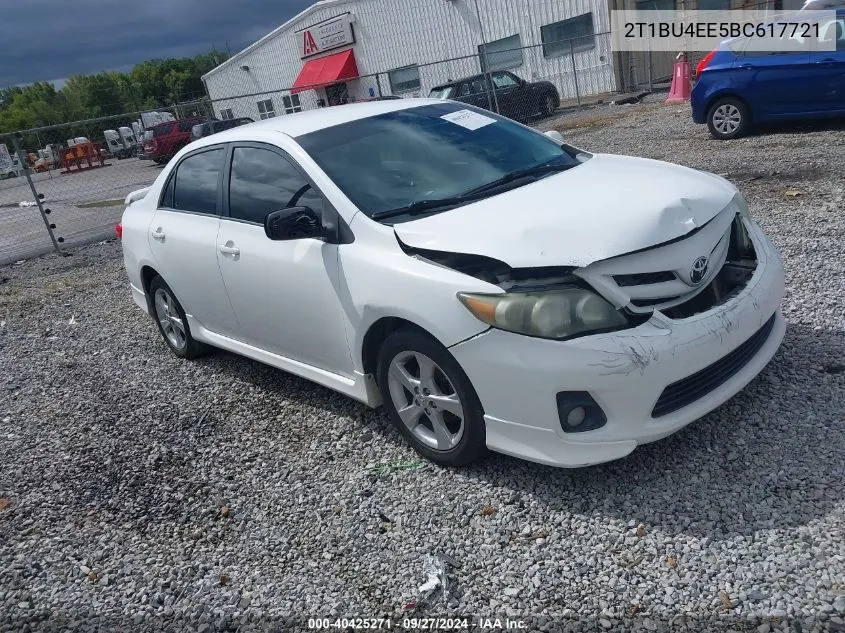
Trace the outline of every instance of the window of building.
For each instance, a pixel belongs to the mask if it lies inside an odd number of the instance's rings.
[[[301,112],[302,110],[299,94],[292,94],[283,96],[283,105],[285,114],[291,114],[297,112]]]
[[[541,27],[541,37],[543,45],[543,52],[545,57],[552,57],[574,52],[589,50],[595,48],[595,38],[592,12],[564,20]]]
[[[229,213],[231,218],[262,224],[266,215],[273,211],[295,206],[308,206],[320,214],[323,210],[321,196],[316,192],[302,174],[287,160],[278,154],[269,150],[250,147],[236,147],[233,152],[229,192]]]
[[[393,70],[388,73],[392,92],[397,93],[414,91],[419,89],[421,85],[418,65],[415,64]]]
[[[234,118],[233,114],[233,110],[230,108],[225,108],[227,109],[222,109],[220,112],[220,118],[223,120],[230,120]]]
[[[697,10],[729,10],[731,7],[731,0],[697,0]]]
[[[190,156],[182,161],[177,168],[175,176],[170,179],[162,200],[162,206],[168,207],[179,210],[211,214],[217,214],[217,201],[218,183],[225,153],[224,149],[220,148]]]
[[[665,11],[671,11],[675,10],[675,0],[638,0],[635,4],[636,10]]]
[[[479,45],[478,48],[482,72],[515,68],[523,64],[523,52],[520,35],[516,35],[490,42],[485,45]]]
[[[265,119],[272,118],[276,116],[273,103],[271,99],[263,100],[257,103],[259,115],[260,119],[264,120]]]

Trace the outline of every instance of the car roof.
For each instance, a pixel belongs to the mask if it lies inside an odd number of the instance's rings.
[[[416,98],[406,98],[364,102],[314,109],[291,114],[286,114],[244,125],[218,133],[214,142],[220,142],[240,140],[239,136],[252,131],[263,131],[278,132],[294,137],[349,122],[387,113],[433,104],[444,104],[442,99]]]
[[[432,90],[442,89],[443,88],[457,85],[458,84],[469,81],[473,81],[483,77],[483,73],[470,76],[464,77],[440,84],[432,88]]]

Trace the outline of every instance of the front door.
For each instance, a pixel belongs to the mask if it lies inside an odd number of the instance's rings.
[[[845,112],[845,10],[837,14],[834,18],[820,25],[820,50],[811,52],[811,72],[815,79],[815,85],[816,97],[819,111],[829,113]]]
[[[348,93],[348,88],[346,83],[338,83],[326,87],[325,89],[329,106],[331,106],[347,104],[349,100]]]
[[[321,215],[327,203],[306,177],[283,153],[269,145],[245,144],[233,148],[228,189],[224,197],[224,213],[219,231],[217,256],[224,283],[241,327],[238,340],[296,361],[350,377],[353,370],[338,290],[338,246],[312,238],[287,241],[272,241],[264,234],[263,221],[268,212],[294,206],[309,206]]]
[[[231,337],[237,330],[236,319],[224,287],[217,263],[217,235],[220,222],[219,211],[219,187],[225,159],[226,148],[220,147],[187,155],[172,172],[150,226],[149,244],[157,267],[188,315],[192,316],[207,329]]]
[[[752,112],[766,119],[785,117],[813,110],[813,83],[809,47],[794,40],[789,40],[780,46],[780,50],[769,52],[747,50],[735,63],[731,72],[736,86],[745,87],[742,93],[748,100]]]
[[[492,82],[495,89],[500,113],[511,118],[524,118],[529,114],[534,112],[538,108],[531,109],[528,104],[520,104],[520,85],[516,78],[510,73],[502,71],[497,71],[492,73]]]

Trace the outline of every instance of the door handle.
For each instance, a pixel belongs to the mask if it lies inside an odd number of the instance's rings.
[[[151,232],[151,236],[156,240],[164,242],[165,238],[165,234],[161,228],[160,226],[159,228],[158,228]]]
[[[744,70],[752,69],[753,67],[753,65],[749,63],[739,64],[738,68]]]
[[[837,62],[837,60],[833,58],[823,58],[825,59],[817,60],[816,63],[818,64],[831,65]]]
[[[236,256],[240,254],[239,248],[228,244],[219,244],[219,252],[225,255],[231,255]]]

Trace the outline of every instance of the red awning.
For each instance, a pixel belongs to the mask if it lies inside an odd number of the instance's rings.
[[[313,89],[345,80],[357,78],[359,75],[353,50],[349,49],[343,52],[307,61],[300,72],[291,89],[291,93],[295,94],[306,90]]]

